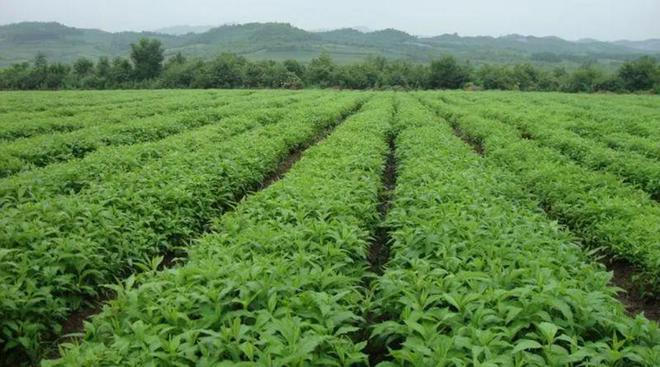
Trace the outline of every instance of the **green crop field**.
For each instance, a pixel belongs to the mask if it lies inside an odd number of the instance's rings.
[[[0,365],[15,366],[553,366],[660,366],[660,205],[660,96],[495,92],[396,92],[228,90],[154,90],[146,91],[0,92]]]

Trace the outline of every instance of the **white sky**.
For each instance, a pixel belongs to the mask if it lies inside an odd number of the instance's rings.
[[[150,30],[173,25],[218,25],[230,22],[236,23],[273,21],[290,23],[307,30],[362,26],[372,29],[395,28],[419,35],[435,35],[454,32],[464,35],[489,35],[496,36],[514,33],[539,36],[554,35],[567,39],[592,38],[603,40],[660,38],[660,0],[395,0],[334,0],[330,1],[292,0],[267,1],[263,0],[30,0],[0,0],[0,24],[28,21],[57,21],[70,26],[102,29],[111,31],[132,30]]]

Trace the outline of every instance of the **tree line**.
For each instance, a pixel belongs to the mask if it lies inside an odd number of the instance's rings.
[[[291,60],[280,62],[271,60],[253,61],[232,53],[223,53],[211,60],[189,59],[179,53],[165,60],[162,44],[157,40],[143,39],[131,46],[129,58],[118,57],[113,59],[102,57],[95,61],[82,57],[72,64],[49,63],[43,54],[39,54],[32,63],[18,64],[0,71],[0,89],[11,90],[174,88],[286,88],[290,89],[313,88],[372,89],[488,89],[538,91],[590,92],[627,92],[648,91],[660,94],[660,64],[655,58],[647,56],[626,62],[614,73],[606,73],[593,64],[584,64],[572,72],[560,67],[549,71],[527,63],[512,65],[486,65],[474,68],[469,62],[461,63],[451,56],[446,56],[425,65],[379,57],[369,57],[360,62],[344,65],[338,64],[326,52],[308,63]]]

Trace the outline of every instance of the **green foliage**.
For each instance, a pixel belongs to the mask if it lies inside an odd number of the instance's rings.
[[[649,57],[643,57],[637,60],[624,63],[618,71],[618,75],[626,89],[631,91],[646,90],[651,90],[656,85],[660,83],[660,66],[656,60],[656,59]]]
[[[521,135],[517,129],[491,117],[483,118],[467,105],[457,108],[450,103],[434,101],[433,106],[473,140],[480,143],[493,163],[515,172],[522,185],[535,195],[548,215],[564,224],[586,244],[595,249],[604,249],[613,256],[622,258],[640,268],[636,285],[651,297],[657,292],[660,276],[660,248],[657,243],[660,236],[660,211],[655,201],[646,193],[633,186],[622,183],[615,173],[646,187],[653,196],[657,195],[657,163],[631,154],[614,152],[570,134],[544,129],[530,131],[532,140]],[[572,159],[579,161],[583,165],[604,170],[609,172],[597,172],[577,164]],[[651,115],[657,115],[657,108],[649,110]],[[534,140],[534,132],[538,132],[538,142]],[[650,170],[645,171],[644,164],[649,164]],[[486,102],[475,97],[474,102]],[[552,147],[540,147],[539,142]],[[658,132],[648,125],[647,129]]]
[[[114,88],[120,88],[126,85],[132,80],[133,75],[133,68],[128,60],[120,57],[116,57],[118,58],[113,59],[110,71],[110,80],[113,82]]]
[[[477,72],[477,77],[480,84],[486,89],[512,90],[519,89],[519,88],[509,68],[505,66],[487,65],[480,68]]]
[[[336,68],[337,68],[329,54],[323,52],[319,57],[312,60],[306,70],[306,79],[312,84],[324,88],[336,85]]]
[[[301,97],[274,92],[255,93],[254,97],[259,100],[252,100],[243,95],[232,96],[226,92],[218,94],[212,93],[207,96],[208,100],[199,95],[194,96],[195,103],[178,94],[176,100],[191,106],[216,103],[215,98],[221,97],[224,102],[236,102],[207,111],[220,120],[148,143],[100,147],[97,151],[91,152],[83,159],[73,159],[67,162],[55,163],[42,170],[29,170],[29,167],[21,167],[22,172],[4,180],[0,188],[0,207],[17,205],[24,202],[41,200],[56,194],[63,194],[80,191],[94,182],[100,182],[106,177],[136,169],[143,165],[176,152],[180,154],[210,143],[215,139],[232,136],[260,125],[270,123],[285,115],[288,109],[295,109],[325,100],[318,101],[313,94],[307,95],[301,107]],[[207,118],[204,113],[193,113],[187,112],[183,115],[192,118]],[[247,106],[251,106],[249,111],[245,111]],[[167,108],[177,107],[178,103]]]
[[[187,59],[180,51],[170,57],[163,67],[163,53],[158,39],[141,39],[139,43],[132,44],[131,63],[127,59],[117,58],[110,64],[106,57],[100,58],[95,69],[90,59],[80,58],[74,64],[72,73],[68,66],[60,64],[48,65],[44,55],[38,56],[32,68],[22,64],[0,71],[0,89],[60,89],[67,88],[98,89],[129,88],[272,88],[299,89],[306,87],[322,88],[371,89],[487,89],[585,92],[638,90],[643,87],[650,92],[660,79],[655,60],[648,57],[624,64],[617,75],[607,73],[588,62],[570,74],[561,66],[550,72],[526,62],[510,65],[484,64],[474,71],[469,62],[461,64],[451,55],[433,60],[427,65],[389,59],[381,56],[367,56],[363,61],[350,64],[337,64],[329,52],[324,51],[307,65],[291,59],[280,62],[272,60],[252,61],[241,55],[224,52],[210,61],[204,61],[200,58]]]
[[[155,78],[160,75],[162,68],[162,63],[164,59],[164,50],[160,41],[156,39],[150,39],[142,38],[137,44],[131,44],[131,50],[130,57],[134,66],[135,77],[137,81],[142,81]]]
[[[327,140],[309,149],[281,181],[241,202],[232,213],[225,214],[189,253],[189,263],[169,271],[143,274],[136,283],[129,281],[117,287],[118,299],[89,325],[82,344],[64,346],[62,359],[44,362],[45,366],[77,365],[82,366],[173,364],[224,365],[250,364],[284,366],[346,366],[366,363],[365,343],[353,338],[363,320],[364,294],[358,289],[366,272],[366,244],[378,218],[378,193],[387,150],[386,138],[393,107],[388,96],[378,96],[369,101],[360,112],[343,122]]]
[[[518,179],[516,170],[503,169],[479,157],[469,146],[455,136],[452,126],[410,97],[400,101],[396,127],[400,131],[397,140],[398,174],[394,205],[387,218],[393,238],[390,260],[383,275],[376,280],[373,312],[385,321],[376,324],[371,333],[371,339],[388,347],[390,358],[379,366],[419,366],[496,365],[519,366],[580,365],[652,366],[658,364],[660,332],[656,324],[641,317],[629,318],[614,297],[616,290],[607,286],[610,275],[597,265],[572,241],[571,236],[540,212],[534,199],[525,193],[525,186]],[[427,103],[445,95],[426,93],[417,95]],[[461,118],[460,127],[472,132]]]
[[[200,100],[196,99],[188,100],[173,95],[175,104],[157,103],[136,113],[135,108],[141,103],[129,104],[122,110],[115,110],[104,116],[104,119],[94,119],[98,111],[88,114],[93,120],[80,120],[81,116],[70,110],[77,125],[55,126],[55,130],[63,127],[64,132],[56,132],[15,140],[0,147],[0,156],[5,157],[7,164],[0,162],[0,177],[8,176],[20,171],[27,171],[37,167],[42,167],[55,163],[83,157],[103,147],[110,146],[128,145],[157,140],[189,130],[212,124],[221,122],[223,118],[242,113],[248,106],[255,106],[251,101],[233,103],[232,97],[218,102],[215,98]],[[22,129],[26,121],[20,121]],[[39,125],[43,124],[43,120],[38,120]]]
[[[180,52],[187,56],[209,60],[223,52],[235,52],[253,61],[268,59],[277,60],[295,59],[301,62],[308,62],[325,51],[342,64],[358,62],[369,56],[381,56],[390,59],[399,59],[414,63],[426,63],[450,53],[462,60],[471,60],[475,65],[529,62],[544,68],[562,65],[572,69],[591,60],[613,69],[622,63],[645,54],[657,57],[660,52],[657,40],[633,42],[569,41],[554,37],[539,37],[516,35],[496,37],[465,37],[449,34],[432,37],[418,37],[393,29],[370,32],[361,32],[354,29],[342,29],[323,32],[309,32],[284,23],[256,23],[220,26],[199,34],[183,34],[176,36],[161,33],[139,32],[110,33],[98,30],[72,28],[56,23],[24,23],[0,26],[0,68],[32,60],[37,51],[43,51],[52,61],[70,63],[82,56],[93,59],[103,56],[114,57],[127,54],[131,45],[146,36],[162,41],[167,57]]]
[[[242,57],[232,54],[224,53],[204,66],[201,72],[197,74],[193,82],[193,87],[204,88],[237,88],[243,85],[244,75],[243,68],[247,61]]]
[[[660,360],[660,329],[642,315],[628,317],[609,273],[596,260],[602,255],[634,264],[633,281],[648,298],[656,297],[660,269],[658,191],[660,122],[657,96],[492,92],[388,92],[169,90],[106,92],[8,92],[0,94],[0,165],[8,177],[0,178],[0,364],[38,363],[61,339],[63,321],[106,293],[117,294],[71,343],[60,345],[61,359],[41,362],[44,366],[187,365],[374,365],[487,365],[520,366],[567,365],[656,366]],[[393,79],[408,89],[429,78],[428,69],[375,57],[353,67],[331,63],[339,87],[362,86],[386,87]],[[290,81],[307,83],[308,67],[294,62],[251,61],[225,54],[212,71],[223,81],[223,70],[240,70],[240,82],[261,87]],[[517,89],[543,89],[544,79],[565,80],[571,74],[537,72],[530,65],[498,69]],[[174,83],[184,83],[191,64],[206,67],[203,61],[174,57],[165,64],[163,72]],[[114,65],[107,59],[96,64],[84,83],[104,83]],[[303,157],[273,185],[269,179],[301,151]],[[381,245],[387,245],[389,260],[378,275],[369,259],[383,256]],[[382,189],[393,167],[396,174],[394,193]],[[180,257],[163,269],[164,253]],[[395,151],[394,168],[387,154]]]
[[[620,177],[626,182],[638,187],[645,191],[655,200],[660,200],[660,161],[641,155],[637,152],[621,152],[608,146],[604,143],[593,141],[585,137],[580,136],[578,132],[591,122],[592,128],[600,130],[604,134],[620,132],[615,124],[593,123],[594,117],[588,120],[583,116],[577,116],[573,107],[561,107],[553,108],[553,116],[548,116],[546,108],[538,109],[520,101],[511,101],[507,104],[495,107],[490,104],[480,103],[463,105],[463,108],[480,113],[485,117],[494,118],[516,127],[525,138],[534,140],[544,146],[553,148],[591,169],[609,172]],[[619,119],[613,110],[613,120]]]
[[[106,176],[101,181],[88,183],[73,181],[74,188],[54,183],[48,190],[64,190],[62,195],[43,195],[43,199],[25,199],[26,190],[18,188],[18,202],[6,201],[0,219],[0,248],[12,250],[12,257],[4,257],[0,263],[0,316],[4,353],[22,349],[34,357],[39,355],[41,338],[61,333],[60,323],[88,299],[103,292],[101,286],[135,269],[143,261],[164,251],[173,250],[204,230],[210,218],[216,216],[238,199],[261,183],[266,175],[274,170],[289,151],[313,139],[315,135],[355,109],[365,97],[353,94],[332,97],[320,107],[313,102],[289,110],[270,121],[266,114],[248,112],[245,116],[224,123],[240,128],[232,134],[222,129],[210,136],[212,142],[186,148],[187,139],[180,140],[178,151],[140,165],[129,171]]]
[[[595,85],[604,78],[603,73],[592,65],[590,64],[586,64],[577,69],[569,78],[567,83],[563,88],[564,91],[571,92],[585,92],[589,93],[595,91]]]
[[[87,76],[93,71],[94,65],[93,61],[89,59],[82,57],[84,58],[79,58],[73,65],[73,71],[75,75],[79,77],[83,77]]]
[[[439,60],[431,62],[430,68],[429,87],[436,89],[457,89],[462,87],[469,79],[469,67],[466,65],[459,65],[455,58],[452,56],[446,56]]]

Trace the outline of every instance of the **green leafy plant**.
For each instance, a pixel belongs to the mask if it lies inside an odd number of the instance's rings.
[[[598,172],[582,167],[552,148],[542,147],[534,140],[523,139],[516,128],[496,120],[485,118],[475,114],[468,108],[457,108],[450,103],[423,98],[471,139],[482,146],[488,161],[497,166],[505,167],[515,173],[517,181],[534,195],[547,214],[566,226],[584,243],[595,249],[606,249],[614,258],[622,258],[637,266],[637,283],[641,291],[653,298],[657,292],[660,276],[660,208],[646,193],[634,187],[622,183],[620,179],[608,173]]]
[[[71,195],[53,195],[37,201],[29,201],[4,209],[1,217],[0,244],[4,249],[16,249],[12,257],[0,263],[0,278],[6,280],[0,286],[0,315],[3,346],[7,354],[15,348],[24,350],[36,358],[40,354],[39,339],[61,334],[60,325],[72,311],[80,308],[85,302],[101,293],[103,284],[111,283],[137,269],[144,260],[181,246],[206,230],[210,220],[261,183],[268,174],[274,171],[291,150],[312,140],[316,135],[356,109],[366,96],[352,93],[338,96],[321,107],[309,105],[292,108],[281,118],[211,144],[205,144],[196,150],[175,152],[130,171],[110,176]]]
[[[118,298],[87,326],[83,343],[64,346],[61,360],[43,362],[47,366],[72,365],[99,366],[121,364],[226,365],[249,364],[287,366],[327,365],[344,366],[366,363],[365,341],[355,340],[355,334],[362,323],[364,295],[359,289],[367,270],[366,249],[370,234],[377,226],[379,191],[388,148],[386,141],[393,107],[390,96],[378,96],[369,101],[360,112],[348,118],[323,142],[309,149],[281,181],[243,200],[233,211],[224,215],[214,224],[212,233],[205,236],[189,252],[189,261],[183,266],[158,273],[145,273],[139,277],[138,285],[127,284],[118,288]]]
[[[386,320],[372,327],[372,341],[386,346],[389,352],[382,366],[505,365],[525,366],[562,365],[654,365],[658,363],[660,332],[656,324],[640,316],[634,319],[627,316],[615,296],[615,290],[607,285],[610,275],[592,261],[580,247],[573,243],[571,236],[540,212],[534,198],[526,194],[516,171],[503,169],[480,157],[471,146],[457,137],[450,123],[442,120],[410,96],[400,103],[397,129],[401,130],[396,141],[399,166],[394,205],[387,218],[393,229],[392,256],[383,276],[376,280],[373,312]],[[474,131],[461,119],[460,128],[469,133]],[[489,135],[473,135],[488,143]],[[421,94],[424,99],[445,94]],[[488,129],[491,125],[479,124],[477,128]],[[486,154],[494,154],[487,143]]]

